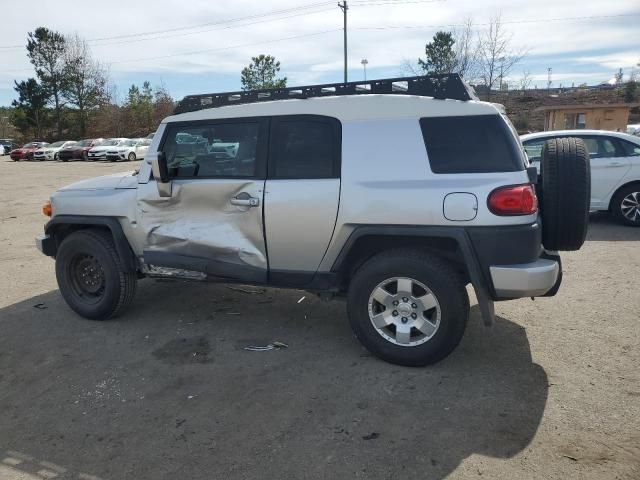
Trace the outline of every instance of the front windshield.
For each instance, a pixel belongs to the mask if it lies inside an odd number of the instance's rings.
[[[92,142],[92,140],[81,140],[81,141],[76,144],[76,145],[81,147],[90,146]]]
[[[57,141],[59,142],[55,142],[49,145],[49,147],[60,147],[66,142],[62,141]]]
[[[127,140],[122,143],[123,146],[135,146],[137,142],[134,140]]]
[[[38,145],[34,143],[28,143],[22,146],[24,147],[21,148],[34,148],[38,147]]]

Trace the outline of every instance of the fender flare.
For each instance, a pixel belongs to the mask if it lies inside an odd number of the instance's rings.
[[[447,238],[456,241],[462,254],[472,284],[475,291],[484,325],[489,326],[493,325],[495,318],[494,302],[490,294],[470,238],[465,228],[456,227],[418,226],[386,225],[384,226],[358,226],[350,235],[336,258],[332,267],[333,272],[339,271],[353,246],[359,238],[366,236],[402,236]]]
[[[84,228],[94,226],[105,227],[109,229],[113,237],[116,250],[122,261],[126,272],[137,272],[137,264],[135,256],[120,223],[117,218],[113,217],[70,215],[57,215],[50,220],[45,226],[44,230],[46,235],[56,239],[55,244],[56,252],[60,242],[56,238],[56,233],[63,227],[73,227],[80,226]]]

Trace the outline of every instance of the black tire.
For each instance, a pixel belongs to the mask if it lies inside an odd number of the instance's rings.
[[[133,152],[132,152],[128,154],[128,161],[135,161],[136,159],[136,154]]]
[[[59,248],[56,257],[56,277],[62,295],[70,308],[83,317],[94,320],[104,320],[117,316],[132,302],[136,289],[137,272],[126,272],[116,250],[110,233],[99,230],[81,230],[71,234],[64,239]],[[91,278],[83,278],[82,272]]]
[[[82,160],[86,162],[87,160],[88,162],[88,154],[87,152],[83,152],[82,155]]]
[[[617,221],[627,226],[640,227],[640,183],[634,183],[626,186],[620,189],[613,197],[610,204],[611,213]]]
[[[580,249],[585,240],[588,227],[588,219],[590,204],[591,181],[590,164],[588,152],[584,143],[581,139],[573,138],[555,138],[545,142],[542,153],[541,170],[541,176],[542,182],[540,207],[542,220],[542,239],[544,247],[549,250],[558,251],[571,251]]]
[[[469,301],[464,282],[450,264],[436,256],[420,250],[401,249],[387,251],[376,255],[363,264],[354,274],[349,285],[348,298],[348,314],[350,323],[355,335],[365,348],[378,357],[391,363],[412,367],[424,366],[438,362],[451,353],[459,343],[464,333],[469,313]],[[374,290],[383,282],[394,277],[406,277],[420,282],[430,290],[437,300],[440,310],[440,323],[433,336],[424,343],[413,346],[399,345],[385,338],[374,326],[369,314],[369,300]],[[411,337],[418,332],[412,329]]]

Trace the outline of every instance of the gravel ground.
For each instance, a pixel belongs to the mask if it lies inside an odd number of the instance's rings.
[[[14,163],[0,156],[0,273],[0,479],[153,479],[356,478],[627,479],[640,479],[640,290],[640,230],[617,225],[606,215],[593,216],[588,240],[581,251],[563,254],[565,277],[560,293],[554,298],[497,303],[497,325],[484,329],[475,305],[463,343],[449,358],[431,368],[411,369],[386,364],[370,356],[350,334],[343,302],[325,303],[304,292],[254,289],[249,293],[217,285],[141,281],[134,306],[120,319],[103,323],[83,320],[68,310],[56,288],[53,261],[36,251],[32,238],[42,231],[41,204],[55,188],[79,179],[131,169],[131,164],[87,163]],[[290,345],[286,350],[250,353],[242,347],[277,340]]]

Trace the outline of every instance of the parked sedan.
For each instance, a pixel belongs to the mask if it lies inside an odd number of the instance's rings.
[[[49,145],[45,142],[31,142],[26,144],[19,148],[15,149],[10,152],[10,158],[15,161],[24,160],[32,160],[34,152],[39,148]]]
[[[114,161],[133,161],[137,159],[142,159],[146,154],[151,141],[148,139],[139,138],[137,139],[131,139],[126,141],[122,145],[109,150],[106,153],[107,160]]]
[[[62,148],[74,145],[78,142],[75,141],[58,141],[36,150],[33,155],[34,160],[42,161],[47,160],[58,160],[58,153]]]
[[[116,146],[121,146],[124,142],[130,140],[126,138],[110,138],[103,141],[97,144],[88,151],[87,159],[92,161],[99,160],[106,160],[106,152]]]
[[[543,145],[546,140],[561,137],[577,137],[583,139],[590,154],[591,170],[591,211],[606,210],[610,211],[617,220],[627,225],[640,227],[640,138],[623,133],[597,130],[565,130],[563,131],[551,131],[525,135],[521,137],[523,145],[532,164],[539,168]]]
[[[105,140],[101,138],[99,139],[88,139],[82,140],[73,145],[66,147],[62,149],[58,152],[58,158],[64,162],[71,160],[88,160],[88,151],[98,143]]]

